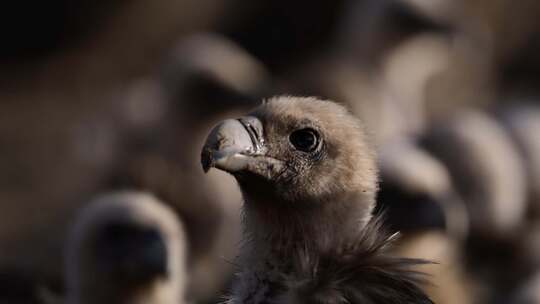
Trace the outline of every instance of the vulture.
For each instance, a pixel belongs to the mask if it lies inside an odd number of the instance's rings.
[[[490,238],[496,236],[505,238],[512,235],[522,224],[526,214],[526,188],[527,184],[525,167],[517,148],[503,126],[487,113],[474,109],[464,109],[459,112],[436,124],[431,129],[421,140],[421,145],[446,166],[458,193],[464,200],[470,218],[470,233],[479,236]]]
[[[419,286],[426,281],[423,274],[415,270],[414,266],[428,262],[422,260],[401,258],[390,254],[389,248],[396,235],[385,232],[381,217],[371,217],[378,187],[378,177],[375,156],[360,122],[343,107],[333,102],[310,97],[293,97],[283,96],[269,99],[245,117],[222,121],[210,132],[201,154],[201,163],[206,172],[212,167],[231,173],[237,181],[244,198],[244,237],[237,263],[239,273],[228,301],[234,303],[433,303]]]
[[[67,286],[67,304],[125,303],[136,304],[177,304],[183,302],[185,278],[185,237],[182,226],[173,211],[149,194],[136,192],[119,192],[105,195],[92,202],[81,211],[68,238],[66,249],[65,275]]]
[[[451,303],[473,303],[473,297],[467,274],[462,266],[461,246],[468,236],[468,217],[466,206],[455,190],[447,169],[441,162],[417,145],[414,138],[404,138],[383,144],[377,151],[380,174],[380,189],[377,196],[377,206],[374,213],[384,212],[386,225],[392,230],[400,231],[402,235],[394,248],[395,252],[400,255],[435,261],[438,263],[426,265],[420,269],[428,275],[432,284],[425,289],[430,298],[438,304]]]
[[[381,180],[376,210],[383,210],[390,225],[401,232],[416,232],[424,230],[441,230],[457,240],[465,240],[468,230],[468,217],[466,206],[454,189],[450,174],[444,164],[419,146],[413,140],[404,139],[392,141],[383,145],[378,150],[378,160]]]

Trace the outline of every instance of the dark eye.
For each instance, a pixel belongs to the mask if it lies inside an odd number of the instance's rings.
[[[312,152],[318,147],[319,137],[316,131],[312,129],[307,128],[303,129],[297,130],[291,133],[289,137],[289,140],[291,143],[297,150],[305,152]]]

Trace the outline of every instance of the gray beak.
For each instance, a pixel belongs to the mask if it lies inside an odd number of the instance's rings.
[[[229,119],[222,122],[212,129],[202,150],[201,157],[202,168],[206,172],[212,167],[214,167],[232,173],[248,169],[256,156],[263,156],[265,153],[262,123],[256,117],[249,116],[237,119]]]

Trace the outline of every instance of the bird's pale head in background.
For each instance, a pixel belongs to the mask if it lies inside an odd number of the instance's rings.
[[[103,196],[90,203],[78,216],[67,244],[66,261],[66,277],[68,288],[68,300],[69,304],[98,303],[159,303],[177,303],[181,302],[185,280],[185,238],[182,226],[173,211],[149,194],[133,192],[120,192]]]

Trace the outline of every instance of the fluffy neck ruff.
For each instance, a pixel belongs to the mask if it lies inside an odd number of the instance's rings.
[[[360,206],[353,200],[344,200],[327,206],[285,206],[262,208],[260,204],[253,207],[248,201],[245,207],[246,241],[240,263],[243,267],[232,298],[231,303],[293,303],[415,303],[428,304],[432,302],[418,286],[424,279],[422,274],[413,270],[413,266],[426,263],[426,261],[393,257],[387,251],[396,236],[383,231],[381,218],[365,219],[365,210],[353,206]]]

